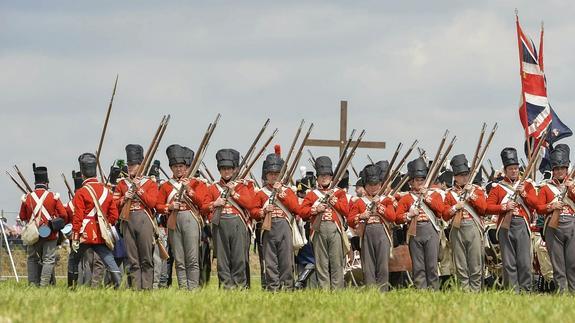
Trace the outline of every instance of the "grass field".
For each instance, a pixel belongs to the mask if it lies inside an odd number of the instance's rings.
[[[360,289],[351,289],[335,292],[326,292],[315,290],[275,294],[264,292],[257,287],[246,291],[220,291],[214,283],[203,290],[192,292],[180,291],[174,288],[147,292],[137,292],[126,290],[95,289],[81,288],[75,291],[68,291],[62,280],[57,287],[41,289],[10,281],[0,282],[0,322],[284,322],[288,321],[309,322],[349,322],[353,321],[382,322],[473,322],[478,321],[501,322],[571,322],[575,316],[575,299],[569,296],[531,295],[516,295],[506,292],[485,292],[477,295],[459,292],[424,292],[412,290],[399,290],[382,294],[374,290]]]
[[[261,291],[257,277],[253,276],[252,290],[231,292],[218,290],[216,278],[212,277],[211,284],[202,290],[191,292],[181,291],[174,288],[143,292],[136,292],[128,290],[92,289],[82,287],[70,292],[65,286],[65,279],[59,279],[57,286],[43,289],[27,286],[25,275],[20,283],[10,280],[0,281],[0,323],[5,322],[294,322],[353,322],[357,321],[379,322],[569,322],[575,319],[575,298],[571,296],[541,295],[516,295],[512,293],[491,291],[478,294],[472,294],[455,291],[441,292],[424,292],[411,289],[398,290],[382,294],[375,290],[363,289],[350,289],[334,292],[311,290],[274,294]],[[23,253],[16,251],[19,268],[24,265]],[[65,270],[62,263],[56,272],[61,275]],[[3,273],[7,273],[6,263],[2,263]],[[252,267],[252,274],[258,273],[257,268]]]

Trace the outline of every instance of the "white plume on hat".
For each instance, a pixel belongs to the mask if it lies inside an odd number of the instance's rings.
[[[300,173],[302,178],[305,177],[307,170],[306,166],[301,166],[299,167]]]

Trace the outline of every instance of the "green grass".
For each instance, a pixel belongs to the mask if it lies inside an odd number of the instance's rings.
[[[0,321],[25,322],[197,322],[281,322],[289,321],[316,322],[388,321],[393,322],[471,322],[475,321],[506,322],[570,322],[575,316],[575,299],[570,296],[532,295],[517,295],[507,292],[488,292],[473,294],[453,291],[447,292],[425,292],[408,289],[382,294],[374,290],[360,289],[351,289],[335,292],[313,290],[284,293],[266,293],[257,288],[245,291],[228,291],[218,290],[215,284],[196,292],[180,291],[174,288],[144,292],[121,290],[79,288],[75,291],[68,291],[61,280],[57,287],[41,289],[12,281],[0,282]]]

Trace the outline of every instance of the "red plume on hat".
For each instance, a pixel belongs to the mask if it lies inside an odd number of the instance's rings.
[[[275,144],[277,145],[274,145],[274,151],[276,155],[281,156],[281,146],[279,144]]]

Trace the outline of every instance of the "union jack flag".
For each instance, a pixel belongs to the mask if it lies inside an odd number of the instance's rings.
[[[525,136],[526,140],[531,142],[530,146],[533,148],[538,140],[545,140],[542,151],[543,159],[540,166],[540,171],[543,172],[549,168],[547,159],[548,155],[548,148],[552,148],[553,143],[563,138],[571,136],[572,132],[559,118],[550,105],[547,95],[547,87],[543,61],[543,37],[544,31],[542,25],[540,37],[539,52],[537,49],[533,40],[524,34],[519,23],[518,16],[516,16],[516,23],[519,49],[520,71],[522,89],[521,94],[519,110],[520,120],[525,132]],[[548,130],[547,134],[545,138],[541,138],[542,132]]]

